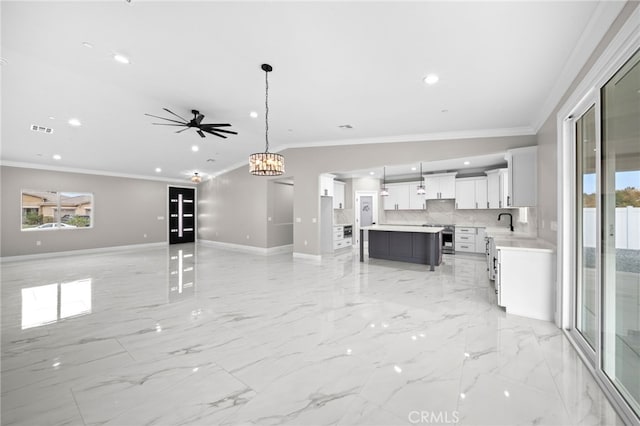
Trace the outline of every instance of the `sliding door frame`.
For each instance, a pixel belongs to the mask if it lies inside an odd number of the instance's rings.
[[[603,303],[601,265],[600,253],[602,248],[602,200],[598,200],[598,206],[596,216],[596,267],[598,272],[596,289],[597,307],[597,328],[595,353],[580,333],[576,331],[576,281],[578,277],[576,255],[577,230],[575,219],[577,217],[575,123],[593,104],[596,108],[596,177],[596,193],[601,194],[601,178],[602,174],[601,153],[601,89],[634,54],[640,47],[640,7],[637,7],[607,47],[559,109],[556,117],[557,133],[558,177],[559,181],[558,196],[558,225],[557,312],[556,323],[563,331],[576,350],[599,385],[625,423],[634,424],[640,420],[615,387],[603,370],[602,357]]]

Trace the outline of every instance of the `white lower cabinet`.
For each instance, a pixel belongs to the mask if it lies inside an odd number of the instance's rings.
[[[475,252],[477,253],[481,253],[485,254],[486,252],[486,242],[485,238],[486,234],[485,232],[485,228],[476,228],[477,230],[475,242]]]
[[[481,253],[485,253],[485,243],[484,239],[485,233],[485,228],[467,227],[456,227],[455,232],[455,252]]]
[[[334,250],[337,250],[343,248],[352,246],[352,235],[345,236],[344,230],[345,226],[344,225],[340,226],[334,226],[333,242],[333,246]],[[347,227],[352,228],[351,225],[347,225]]]
[[[475,252],[475,241],[476,237],[475,232],[475,228],[471,228],[474,230],[474,233],[459,233],[456,228],[455,243],[455,251],[458,252],[471,252],[471,253]]]
[[[548,321],[554,321],[554,275],[553,252],[549,250],[522,249],[501,247],[497,247],[495,286],[499,306],[505,307],[507,313]]]

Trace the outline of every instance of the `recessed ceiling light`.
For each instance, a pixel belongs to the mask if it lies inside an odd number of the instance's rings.
[[[56,117],[52,116],[47,117],[51,120],[55,120],[55,118]]]
[[[250,115],[251,118],[256,118],[258,117],[258,113],[255,111],[251,111],[249,115]]]
[[[413,167],[412,166],[411,171],[416,171],[417,169],[417,167]]]
[[[162,172],[162,169],[160,167],[156,167],[158,168],[155,168],[155,172],[158,173]]]
[[[55,160],[61,160],[62,156],[61,158],[61,155],[57,154],[55,154],[51,157]]]
[[[76,118],[72,118],[68,120],[68,124],[72,126],[77,127],[81,126],[82,124],[80,120]]]
[[[438,82],[439,78],[436,74],[430,74],[423,78],[423,80],[424,82],[429,85],[432,85]]]
[[[470,163],[470,161],[464,161],[463,165],[464,164],[465,165],[469,165]]]
[[[371,175],[375,175],[375,172],[372,171],[368,173]]]
[[[83,46],[87,48],[93,48],[93,45],[90,43],[85,41],[85,42],[82,43],[82,47]]]
[[[114,54],[113,59],[117,62],[121,63],[122,64],[130,64],[130,62],[129,58],[121,54]]]
[[[199,147],[196,145],[195,145],[191,147],[192,151],[195,152],[199,151]]]

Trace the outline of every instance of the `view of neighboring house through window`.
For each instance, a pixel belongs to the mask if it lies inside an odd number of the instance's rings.
[[[22,190],[21,230],[39,230],[91,228],[93,223],[92,217],[93,205],[93,194],[89,193]]]

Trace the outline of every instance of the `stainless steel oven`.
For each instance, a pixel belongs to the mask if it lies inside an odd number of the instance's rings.
[[[353,227],[352,225],[344,225],[343,228],[343,237],[346,238],[350,238],[352,237],[352,233]]]
[[[455,254],[455,225],[431,224],[426,224],[422,226],[440,227],[444,228],[442,232],[442,254]]]

